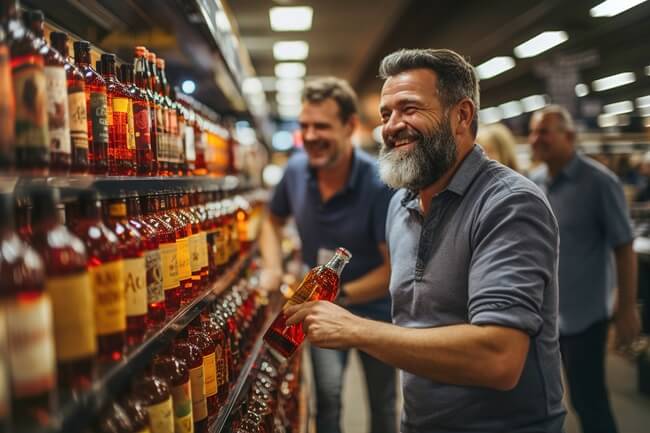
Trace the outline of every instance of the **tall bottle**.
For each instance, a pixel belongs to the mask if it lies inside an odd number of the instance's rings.
[[[217,387],[217,400],[219,406],[225,404],[229,390],[226,353],[226,337],[222,327],[219,324],[213,317],[209,317],[208,320],[202,323],[203,330],[210,336],[215,346],[216,379]]]
[[[32,192],[32,243],[43,259],[45,264],[47,278],[46,283],[46,291],[52,301],[54,322],[54,329],[59,386],[74,390],[86,389],[91,385],[94,359],[97,351],[94,314],[93,306],[94,302],[90,275],[88,271],[86,250],[82,241],[71,233],[62,223],[62,217],[57,209],[60,197],[57,189],[39,189]]]
[[[78,41],[74,43],[75,62],[85,80],[85,87],[88,129],[89,156],[90,172],[94,174],[107,174],[108,170],[109,112],[107,89],[104,79],[91,67],[90,43],[86,41]]]
[[[8,15],[5,15],[7,6],[3,2],[0,11],[0,171],[6,171],[13,168],[14,160],[15,120],[15,103],[14,90],[12,80],[12,71],[8,41]]]
[[[192,298],[196,297],[206,289],[208,284],[207,277],[207,245],[206,234],[202,229],[200,217],[190,205],[189,195],[187,191],[183,191],[178,197],[178,201],[180,205],[180,211],[188,218],[192,230],[192,234],[189,240],[190,262],[193,286],[192,289]]]
[[[112,121],[109,120],[109,138],[108,157],[109,175],[113,175],[130,176],[135,174],[135,149],[130,147],[131,143],[129,139],[129,110],[130,94],[127,88],[116,77],[115,54],[101,54],[101,60],[103,68],[102,73],[107,86],[107,91],[108,99],[111,105]]]
[[[210,417],[216,417],[219,408],[218,391],[217,366],[216,349],[216,344],[202,326],[200,318],[198,316],[189,326],[189,341],[201,349],[203,357],[204,369],[204,375],[206,398],[208,409],[208,413]]]
[[[88,126],[84,76],[74,64],[74,60],[69,57],[68,38],[67,34],[60,32],[50,32],[50,39],[51,45],[64,57],[64,67],[66,76],[71,149],[71,172],[83,174],[88,172],[89,168],[88,151]]]
[[[324,265],[315,267],[307,274],[290,299],[287,301],[286,305],[297,305],[308,301],[321,300],[333,301],[338,293],[341,273],[344,268],[351,258],[351,254],[345,248],[338,248],[334,256]],[[263,338],[274,352],[282,357],[290,358],[303,341],[305,337],[301,323],[287,326],[284,313],[280,312]]]
[[[165,381],[158,377],[150,374],[146,374],[134,383],[134,393],[137,399],[141,400],[149,416],[149,426],[152,433],[170,433],[174,432],[173,405],[169,386]]]
[[[138,90],[134,83],[133,65],[127,64],[122,64],[119,71],[120,80],[127,90],[129,95],[128,118],[128,139],[127,148],[130,149],[134,174],[138,173],[137,150],[135,135],[135,102],[139,95]]]
[[[141,168],[139,174],[143,175],[150,162],[150,175],[155,176],[159,175],[158,150],[157,119],[156,99],[154,91],[151,87],[147,56],[147,49],[142,46],[136,46],[134,56],[134,63],[135,85],[142,91],[147,102],[148,116],[145,120],[144,114],[140,114],[144,108],[144,104],[140,103],[134,109],[140,121],[136,122],[141,132],[140,139],[137,143],[138,154],[145,163],[145,167]],[[150,130],[148,136],[144,131],[145,121]]]
[[[176,210],[176,203],[172,193],[161,197],[161,219],[174,228],[176,237],[177,255],[178,275],[180,286],[181,303],[192,297],[192,277],[189,250],[189,238],[192,234],[191,228],[187,222],[180,218]]]
[[[188,341],[187,329],[184,329],[179,335],[173,347],[173,354],[177,357],[185,362],[189,370],[193,411],[194,429],[195,433],[203,433],[208,431],[208,410],[205,393],[205,385],[203,355],[201,349],[194,344]]]
[[[185,361],[171,355],[171,348],[166,352],[156,357],[153,364],[153,374],[165,380],[170,387],[171,391],[174,413],[174,433],[193,433],[194,429],[192,413],[191,384],[189,370]]]
[[[45,269],[42,261],[37,252],[25,243],[14,229],[14,200],[12,195],[0,194],[0,309],[4,309],[7,321],[8,357],[10,372],[13,417],[16,427],[34,428],[41,422],[47,422],[53,407],[56,380],[52,309],[49,296],[45,292]]]
[[[142,342],[147,328],[147,282],[145,253],[141,234],[128,222],[126,201],[123,197],[108,200],[105,214],[107,226],[115,233],[120,241],[120,248],[124,263],[124,284],[126,305],[127,327],[127,345],[132,346]]]
[[[168,108],[165,100],[160,91],[160,84],[156,66],[156,54],[152,52],[147,52],[147,66],[149,82],[149,88],[151,89],[155,110],[155,121],[157,141],[157,157],[160,175],[166,176],[170,175],[169,166],[169,158],[168,139],[167,135],[169,126],[169,117]]]
[[[13,92],[16,103],[15,110],[15,165],[18,170],[33,174],[46,174],[48,170],[50,154],[50,143],[47,125],[48,121],[46,81],[43,56],[39,51],[39,44],[30,31],[23,25],[18,16],[19,1],[3,0],[0,4],[0,15],[5,23],[7,32],[12,74]]]
[[[166,122],[165,129],[167,152],[168,175],[177,175],[180,163],[178,159],[179,155],[179,149],[177,149],[177,142],[179,122],[177,112],[176,104],[171,97],[171,89],[166,77],[165,68],[165,62],[163,58],[157,57],[155,61],[157,72],[159,85],[158,90],[165,108],[165,118]]]
[[[98,357],[99,361],[119,361],[122,357],[126,341],[126,305],[124,285],[124,266],[117,236],[101,221],[101,208],[97,192],[90,190],[81,192],[78,198],[78,217],[71,226],[73,232],[84,241],[88,255],[88,261],[94,296],[95,329],[97,337]]]
[[[48,130],[50,142],[50,169],[51,173],[65,174],[70,170],[71,160],[71,151],[69,117],[67,97],[67,81],[65,69],[65,60],[57,50],[50,48],[44,38],[44,16],[41,10],[30,10],[23,13],[23,20],[37,39],[45,64],[46,89],[48,120]]]

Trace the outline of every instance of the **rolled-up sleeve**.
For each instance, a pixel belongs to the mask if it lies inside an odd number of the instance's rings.
[[[291,208],[289,199],[288,186],[288,182],[289,172],[286,170],[280,182],[276,186],[271,197],[269,204],[269,210],[275,216],[284,218],[289,216],[291,213]]]
[[[496,325],[518,329],[532,336],[539,334],[543,322],[542,307],[545,294],[557,271],[558,247],[558,230],[555,218],[548,205],[541,199],[528,192],[514,192],[499,200],[494,200],[489,209],[482,211],[472,237],[472,253],[468,289],[468,313],[470,323],[477,325]]]

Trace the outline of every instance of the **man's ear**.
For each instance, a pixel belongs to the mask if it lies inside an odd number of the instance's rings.
[[[454,116],[451,120],[457,135],[462,135],[468,132],[472,135],[471,129],[472,127],[472,123],[476,110],[474,103],[468,98],[464,98],[458,103],[456,105]]]
[[[353,113],[345,123],[346,134],[348,137],[353,135],[360,123],[360,120],[358,115]]]

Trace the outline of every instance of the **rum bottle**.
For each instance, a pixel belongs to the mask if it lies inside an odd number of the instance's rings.
[[[187,329],[184,329],[179,335],[173,347],[173,355],[178,358],[184,361],[188,368],[190,377],[192,408],[194,424],[194,431],[197,433],[203,433],[208,431],[208,410],[205,391],[204,366],[202,350],[194,344],[188,341],[188,336]]]
[[[14,229],[14,197],[8,194],[0,194],[0,310],[4,310],[7,321],[8,357],[14,423],[16,427],[33,428],[47,421],[53,408],[56,381],[52,310],[50,299],[45,290],[45,269],[42,261],[36,251],[23,241]]]
[[[46,283],[46,291],[52,302],[54,322],[54,331],[59,385],[65,388],[75,390],[86,389],[91,386],[94,360],[97,352],[94,311],[94,300],[91,279],[88,269],[88,260],[84,243],[67,229],[57,208],[59,201],[58,189],[37,189],[31,194],[32,206],[31,219],[33,232],[32,241],[34,247],[44,260],[47,278]]]
[[[134,383],[134,391],[135,397],[141,401],[145,408],[148,414],[151,433],[174,433],[173,404],[169,384],[165,381],[157,376],[150,374],[146,374]]]
[[[147,57],[147,49],[142,46],[135,47],[134,60],[134,64],[135,84],[146,96],[148,111],[148,116],[146,122],[149,127],[149,135],[147,136],[142,132],[141,138],[137,145],[138,155],[146,161],[151,157],[151,175],[156,177],[159,173],[158,152],[157,119],[156,113],[157,111],[155,94],[151,86]],[[141,114],[139,125],[140,129],[144,128],[144,114]],[[138,113],[145,107],[141,104],[133,109]],[[140,174],[142,174],[145,168],[141,168]],[[146,143],[150,144],[147,149]]]
[[[69,119],[71,150],[71,173],[87,173],[89,169],[88,150],[88,125],[84,77],[69,56],[68,39],[67,34],[60,32],[50,32],[50,39],[51,45],[64,57],[64,69],[66,74],[67,86],[67,95]]]
[[[192,403],[191,384],[189,371],[186,362],[168,353],[164,353],[156,357],[153,364],[153,374],[165,380],[170,387],[171,391],[174,413],[174,417],[175,433],[193,433],[194,431],[192,408]]]
[[[290,299],[286,302],[285,307],[300,304],[308,301],[321,300],[333,301],[338,293],[341,273],[345,266],[351,258],[351,254],[344,248],[338,248],[334,256],[324,265],[315,267],[307,274]],[[287,327],[284,313],[280,312],[265,335],[264,340],[274,352],[284,358],[290,358],[303,341],[305,337],[301,322]]]
[[[95,332],[97,336],[98,358],[102,362],[119,361],[122,357],[126,341],[126,304],[124,284],[124,265],[117,236],[101,221],[101,208],[97,193],[91,189],[81,192],[78,198],[78,218],[71,226],[74,233],[84,241],[88,254],[88,261],[94,295]]]
[[[115,54],[102,54],[101,61],[103,68],[103,76],[107,86],[107,91],[108,99],[111,105],[112,121],[109,119],[109,138],[108,157],[109,175],[115,175],[130,176],[135,174],[135,168],[133,164],[135,161],[135,156],[134,149],[130,148],[129,131],[129,108],[130,94],[127,88],[117,79],[115,65]]]
[[[8,41],[8,16],[5,15],[7,6],[3,3],[0,12],[0,171],[7,171],[13,168],[14,160],[15,122],[15,105],[14,90],[12,80],[12,71]]]
[[[167,152],[168,175],[176,175],[178,172],[178,159],[179,153],[176,147],[177,142],[176,139],[178,132],[178,120],[175,103],[171,97],[170,87],[167,81],[165,70],[165,60],[159,57],[155,57],[155,63],[158,79],[158,92],[161,96],[162,104],[164,108],[165,130],[165,136]]]
[[[109,116],[110,112],[108,103],[107,88],[104,79],[91,67],[90,43],[86,41],[76,41],[74,45],[75,61],[77,66],[84,77],[85,81],[86,109],[87,113],[90,173],[102,175],[108,173]]]

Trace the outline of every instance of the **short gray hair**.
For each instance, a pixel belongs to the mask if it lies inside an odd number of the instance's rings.
[[[532,117],[536,117],[546,115],[553,115],[557,116],[564,129],[571,132],[575,132],[575,124],[572,116],[568,110],[564,107],[560,105],[555,104],[551,104],[542,108],[534,113]]]
[[[465,98],[469,99],[474,103],[476,110],[471,126],[472,133],[476,136],[478,125],[478,113],[480,106],[480,94],[478,80],[473,66],[459,54],[451,50],[445,49],[404,49],[392,53],[383,58],[379,68],[379,77],[385,80],[403,72],[415,69],[428,69],[436,73],[438,80],[438,92],[445,106],[450,107]]]

